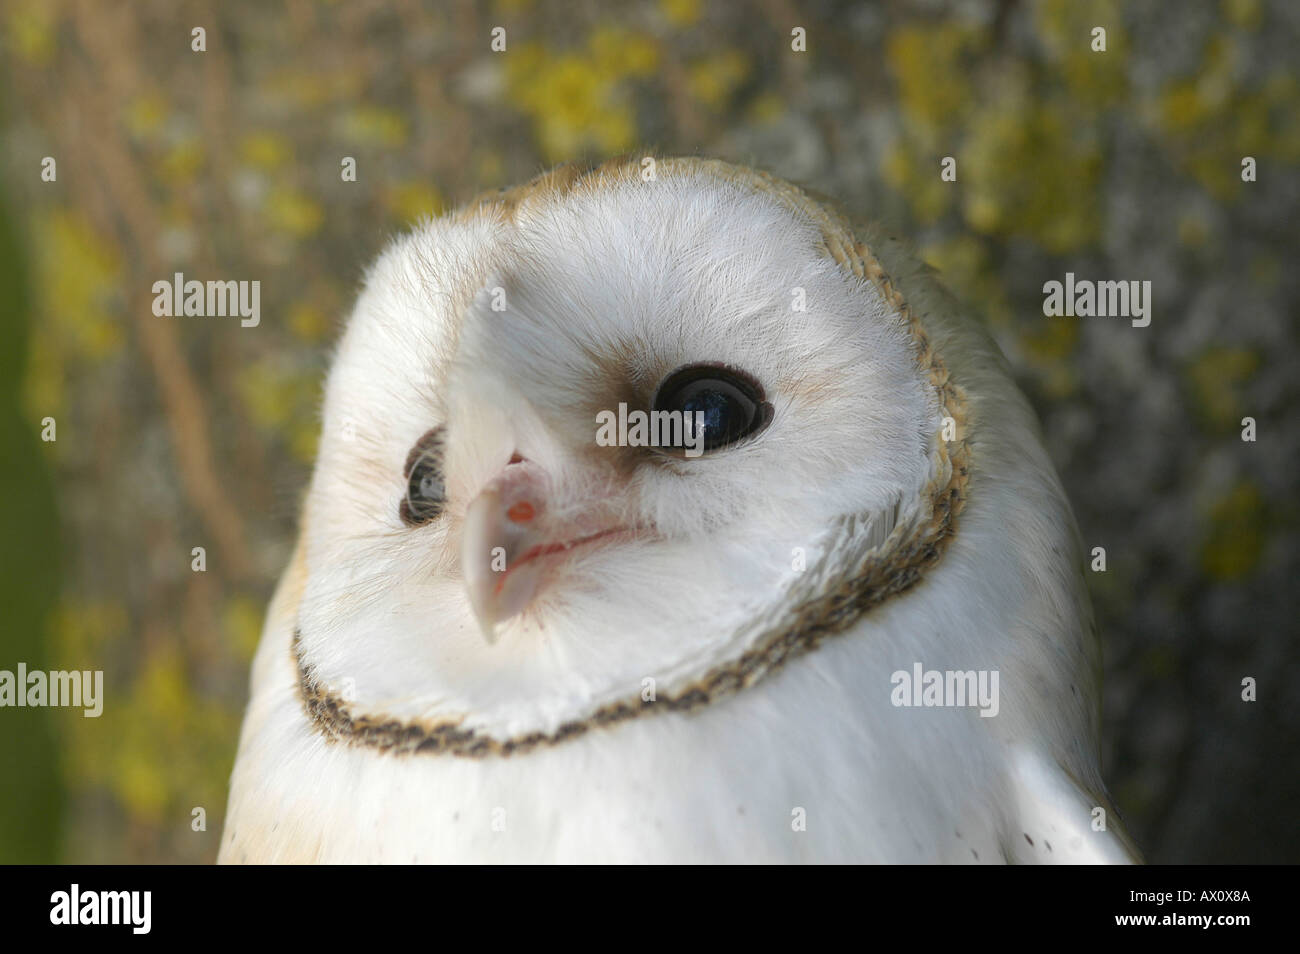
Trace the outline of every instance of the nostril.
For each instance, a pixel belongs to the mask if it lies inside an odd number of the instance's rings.
[[[527,523],[533,520],[535,516],[535,509],[531,503],[527,501],[520,501],[511,506],[507,511],[507,516],[513,523]]]

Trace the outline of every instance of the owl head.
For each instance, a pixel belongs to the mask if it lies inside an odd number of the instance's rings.
[[[597,721],[636,717],[649,700],[683,708],[743,688],[914,584],[941,555],[962,503],[966,470],[965,405],[916,306],[838,215],[787,183],[716,161],[659,158],[563,168],[429,222],[393,242],[370,270],[328,378],[319,457],[305,505],[295,646],[305,685],[322,712],[430,747],[523,746]]]

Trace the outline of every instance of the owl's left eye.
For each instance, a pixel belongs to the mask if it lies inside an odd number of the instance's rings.
[[[690,428],[697,419],[703,427],[702,443],[704,452],[715,450],[756,434],[770,422],[773,415],[772,405],[766,401],[762,386],[750,375],[736,368],[715,363],[699,363],[678,368],[660,383],[652,403],[656,412],[680,412]]]
[[[407,480],[407,490],[399,508],[399,514],[404,523],[413,527],[428,523],[442,513],[445,502],[445,488],[442,473],[442,457],[443,443],[442,428],[434,428],[423,435],[415,444],[409,454],[403,472]]]

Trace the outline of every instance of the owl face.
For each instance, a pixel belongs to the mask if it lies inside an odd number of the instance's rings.
[[[719,661],[742,652],[809,570],[831,559],[852,523],[893,521],[915,504],[932,471],[931,452],[942,414],[905,321],[874,284],[851,275],[828,254],[818,222],[754,187],[707,170],[687,168],[646,181],[628,166],[562,189],[542,190],[509,210],[495,204],[426,225],[396,242],[372,269],[338,353],[327,390],[320,455],[305,510],[306,579],[298,619],[301,656],[325,685],[349,685],[355,713],[457,722],[487,733],[543,732],[646,685],[687,683]]]

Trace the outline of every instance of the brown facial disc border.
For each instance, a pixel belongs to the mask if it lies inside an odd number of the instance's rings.
[[[957,441],[935,440],[933,476],[922,495],[930,501],[929,512],[898,526],[878,552],[871,553],[835,589],[799,605],[792,621],[759,637],[754,648],[714,668],[693,684],[645,703],[639,695],[603,706],[550,732],[535,732],[503,739],[462,727],[464,720],[408,721],[383,715],[351,714],[349,703],[329,690],[303,655],[300,632],[295,628],[292,645],[302,703],[315,728],[329,739],[395,753],[447,754],[465,757],[507,756],[578,737],[589,731],[653,713],[690,711],[745,689],[794,658],[816,648],[825,638],[844,632],[867,611],[915,585],[942,556],[956,529],[956,520],[965,503],[970,471],[970,447],[966,438],[967,402],[964,392],[952,382],[922,326],[883,268],[842,217],[818,204],[797,187],[765,174],[714,160],[657,158],[657,174],[707,174],[766,194],[819,225],[827,253],[851,274],[872,282],[904,318],[914,338],[919,368],[929,377],[944,415],[957,421]],[[494,214],[508,220],[575,190],[600,188],[637,179],[642,168],[640,157],[615,159],[595,167],[560,166],[521,186],[479,198],[458,215]]]

